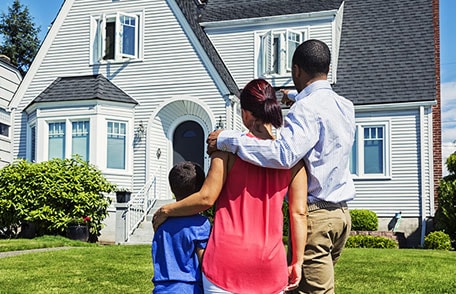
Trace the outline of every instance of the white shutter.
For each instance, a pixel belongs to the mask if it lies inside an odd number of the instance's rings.
[[[102,14],[99,21],[99,34],[97,42],[99,42],[98,51],[98,61],[104,60],[103,59],[106,54],[106,23],[107,23],[105,14]]]
[[[261,74],[266,75],[271,74],[273,65],[273,36],[272,31],[268,31],[268,32],[264,34],[261,38],[262,51],[261,60]]]

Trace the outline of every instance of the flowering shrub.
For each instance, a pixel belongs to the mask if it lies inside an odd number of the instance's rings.
[[[67,222],[68,224],[69,225],[89,225],[89,221],[91,220],[90,216],[84,216],[80,217],[70,218],[71,219]]]
[[[24,160],[17,161],[0,169],[0,235],[15,237],[18,228],[24,223],[34,223],[37,235],[64,235],[67,227],[71,221],[84,222],[88,225],[92,236],[98,236],[102,226],[102,222],[107,216],[107,209],[111,200],[103,194],[115,191],[116,186],[110,183],[95,166],[76,157],[71,159],[55,159],[38,163],[31,163]]]

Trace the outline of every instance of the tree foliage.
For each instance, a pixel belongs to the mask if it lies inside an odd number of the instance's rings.
[[[38,33],[40,32],[40,28],[35,26],[35,25],[27,7],[22,5],[19,0],[15,0],[10,8],[9,6],[7,13],[2,12],[0,19],[0,34],[3,40],[0,46],[0,53],[6,55],[11,59],[11,63],[18,68],[22,75],[25,75],[29,68],[39,48],[40,42],[38,38]]]
[[[86,219],[91,219],[87,222],[92,236],[98,236],[102,226],[102,221],[107,217],[107,209],[110,203],[110,199],[104,196],[102,192],[109,193],[115,191],[115,185],[108,182],[96,167],[76,157],[71,159],[55,159],[38,163],[31,163],[24,160],[19,160],[0,169],[0,228],[5,235],[14,236],[18,227],[25,223],[34,223],[38,235],[51,234],[64,234],[68,225],[76,221],[81,223]]]
[[[443,178],[440,182],[438,189],[438,208],[436,212],[435,219],[435,226],[437,230],[441,230],[448,234],[455,245],[456,243],[456,152],[447,158],[446,163],[449,175]]]

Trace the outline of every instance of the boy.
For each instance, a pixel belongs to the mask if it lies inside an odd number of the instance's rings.
[[[201,275],[201,264],[202,256],[208,240],[210,232],[210,223],[207,217],[197,214],[191,216],[170,218],[158,228],[154,235],[152,246],[152,255],[154,270],[154,276],[152,280],[154,287],[153,293],[203,293]],[[204,171],[198,164],[188,161],[184,161],[174,166],[171,170],[168,177],[171,190],[178,201],[200,190],[205,179]]]

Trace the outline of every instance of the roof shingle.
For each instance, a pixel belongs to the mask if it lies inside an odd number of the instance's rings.
[[[106,78],[101,74],[95,74],[97,75],[66,77],[59,77],[33,100],[31,104],[41,102],[71,101],[82,100],[89,100],[96,99],[134,104],[138,104],[138,102],[132,98]]]

